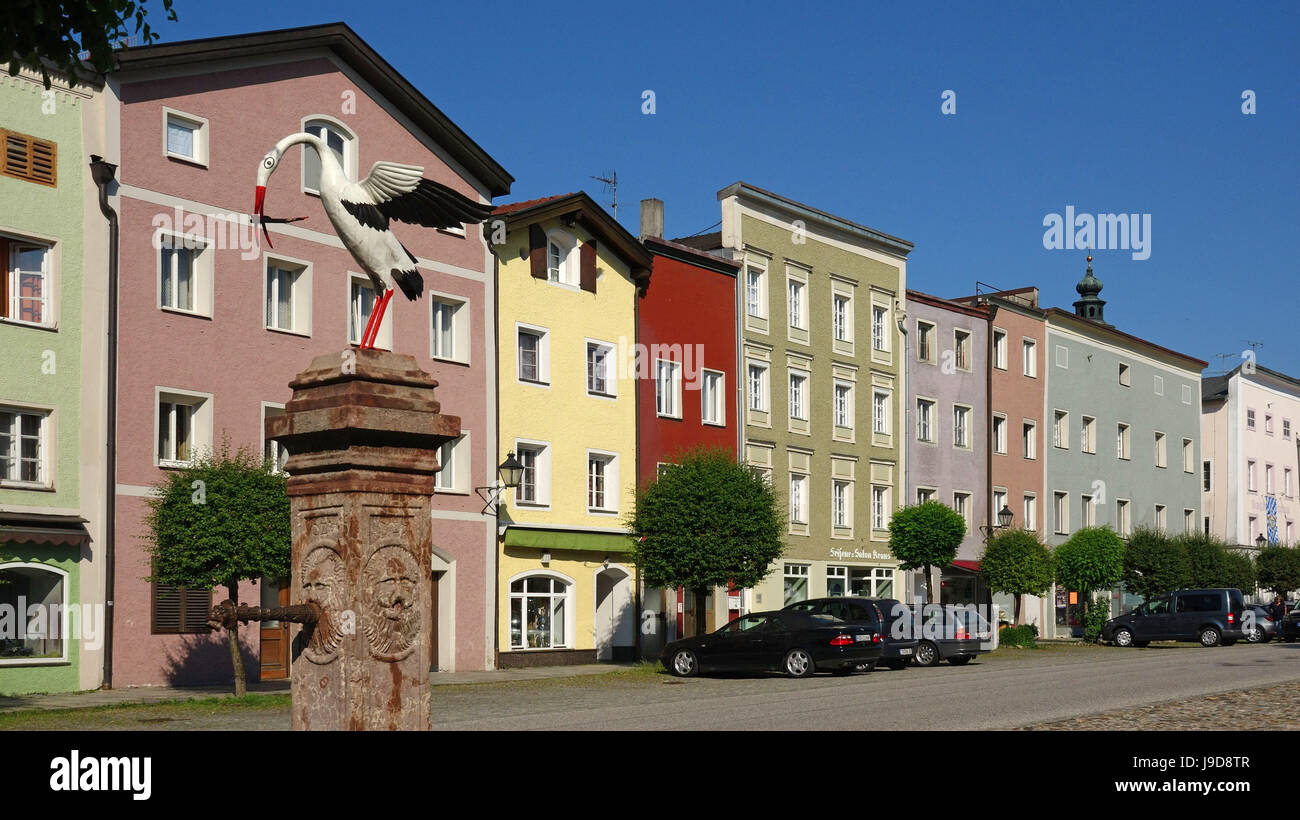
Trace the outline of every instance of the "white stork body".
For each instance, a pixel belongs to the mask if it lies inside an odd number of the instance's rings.
[[[366,178],[356,183],[348,179],[334,154],[321,139],[308,133],[297,133],[280,140],[259,165],[256,210],[265,234],[267,221],[262,213],[267,181],[287,149],[298,143],[318,153],[321,168],[319,191],[322,205],[337,235],[383,296],[372,313],[360,346],[371,347],[394,287],[400,288],[409,300],[416,300],[423,292],[423,280],[416,267],[416,257],[404,247],[389,227],[391,219],[436,228],[462,227],[464,223],[479,223],[491,212],[491,206],[477,203],[445,186],[422,177],[423,167],[384,161],[375,162]]]

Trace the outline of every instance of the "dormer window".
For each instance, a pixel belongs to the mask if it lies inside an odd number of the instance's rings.
[[[560,230],[553,230],[547,233],[547,281],[577,288],[579,282],[579,268],[576,252],[576,240],[570,235]]]

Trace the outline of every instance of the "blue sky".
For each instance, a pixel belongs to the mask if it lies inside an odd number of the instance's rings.
[[[978,280],[1006,288],[1037,284],[1044,304],[1069,308],[1085,265],[1083,251],[1045,249],[1043,219],[1054,212],[1150,214],[1150,257],[1138,261],[1126,250],[1100,250],[1094,262],[1110,322],[1129,332],[1210,362],[1209,373],[1219,372],[1217,353],[1231,353],[1236,364],[1248,341],[1262,342],[1258,362],[1300,377],[1300,350],[1293,341],[1300,306],[1299,249],[1300,4],[1110,3],[827,4],[819,7],[788,3],[488,3],[427,5],[410,0],[294,3],[176,0],[179,23],[165,23],[154,7],[155,28],[169,41],[344,20],[517,178],[509,201],[582,189],[608,204],[609,196],[591,176],[618,171],[619,221],[635,232],[640,198],[663,198],[669,237],[702,232],[720,220],[716,191],[740,179],[916,243],[908,265],[910,287],[943,296],[968,295]],[[956,92],[956,114],[940,113],[944,90]],[[1256,114],[1242,114],[1243,90],[1255,92]],[[655,114],[641,113],[645,89],[655,92]]]

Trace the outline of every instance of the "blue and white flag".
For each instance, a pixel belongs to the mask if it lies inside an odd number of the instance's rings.
[[[1277,545],[1279,541],[1278,537],[1277,520],[1277,498],[1271,495],[1266,497],[1267,540],[1269,545]]]

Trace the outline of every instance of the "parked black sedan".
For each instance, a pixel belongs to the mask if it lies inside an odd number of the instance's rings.
[[[850,624],[828,615],[782,611],[752,613],[733,620],[721,629],[707,635],[682,639],[667,644],[659,659],[672,674],[684,677],[692,676],[704,671],[757,671],[778,670],[794,677],[807,677],[820,670],[842,675],[850,674],[859,667],[871,672],[880,659],[882,641],[879,632],[865,626]]]
[[[903,670],[913,659],[918,643],[916,639],[905,634],[905,630],[894,628],[894,621],[901,616],[890,607],[880,605],[898,603],[892,599],[880,600],[851,596],[804,600],[788,605],[783,612],[806,612],[827,614],[848,622],[869,627],[884,636],[880,662],[892,670]]]

